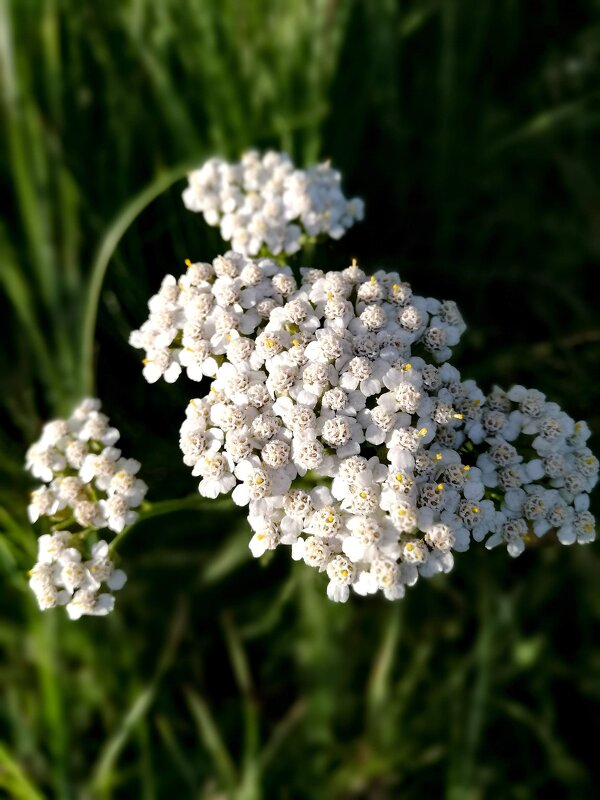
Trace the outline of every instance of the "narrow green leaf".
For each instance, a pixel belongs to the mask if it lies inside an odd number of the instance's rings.
[[[17,762],[4,745],[0,742],[0,788],[6,790],[9,797],[15,800],[44,800],[44,797],[32,783],[22,768]]]
[[[594,92],[573,102],[567,102],[552,108],[539,112],[513,132],[493,144],[489,151],[489,155],[493,156],[514,145],[533,140],[553,133],[563,126],[572,122],[579,122],[583,112],[593,103],[597,103],[600,97],[600,92]]]
[[[261,767],[263,771],[269,766],[281,748],[304,718],[306,713],[306,702],[302,699],[298,699],[290,708],[283,718],[275,726],[268,741],[262,750],[260,756]]]
[[[385,711],[384,707],[391,693],[391,675],[399,640],[401,619],[403,612],[403,605],[398,605],[390,607],[380,647],[375,657],[367,687],[367,712],[369,721],[375,724]]]
[[[156,682],[154,681],[143,689],[139,693],[123,718],[115,733],[110,737],[104,745],[92,774],[90,785],[92,792],[105,793],[111,786],[115,779],[115,766],[122,751],[136,726],[146,715],[154,699],[156,691]]]
[[[56,276],[52,262],[48,230],[47,206],[40,185],[47,173],[47,158],[45,150],[45,139],[37,111],[33,105],[25,101],[27,89],[19,84],[19,74],[13,48],[12,16],[10,5],[6,0],[0,0],[0,64],[2,68],[2,98],[5,114],[6,135],[14,188],[24,229],[28,240],[30,261],[35,270],[36,276],[44,302],[49,310],[55,309],[56,293]]]
[[[165,716],[159,715],[156,719],[156,727],[162,739],[176,769],[183,778],[191,791],[195,788],[196,783],[193,765],[178,741],[174,732],[171,720]]]
[[[233,760],[225,745],[213,716],[205,700],[192,689],[188,689],[186,693],[189,706],[196,725],[200,740],[211,758],[216,772],[225,788],[232,793],[235,789],[238,781],[237,771]]]
[[[239,567],[250,559],[247,541],[247,535],[245,531],[241,531],[237,528],[223,545],[217,550],[215,554],[205,566],[200,577],[200,583],[207,586],[217,583],[233,572]]]
[[[223,627],[230,659],[237,685],[242,697],[242,710],[244,722],[244,754],[240,797],[246,800],[257,797],[260,778],[258,755],[260,739],[260,726],[259,715],[249,663],[241,638],[232,617],[226,613],[223,617]]]
[[[26,279],[22,266],[18,263],[10,246],[5,226],[0,223],[0,283],[11,303],[22,327],[22,331],[28,340],[37,360],[39,370],[47,387],[55,392],[58,390],[56,373],[52,368],[52,361],[39,320],[34,309],[30,283]]]

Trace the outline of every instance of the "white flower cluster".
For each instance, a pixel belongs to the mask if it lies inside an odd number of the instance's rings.
[[[238,337],[252,335],[259,326],[266,323],[273,308],[282,304],[285,297],[296,290],[296,283],[289,268],[279,266],[269,259],[253,260],[231,252],[215,259],[212,264],[186,261],[187,271],[177,279],[172,274],[165,277],[159,291],[148,303],[150,314],[139,330],[133,331],[130,336],[130,345],[145,351],[143,375],[149,383],[153,383],[163,377],[168,384],[174,382],[184,369],[190,380],[200,381],[206,376],[215,377],[218,367],[218,362],[224,355],[233,335]]]
[[[289,270],[265,259],[257,261],[231,252],[209,264],[192,264],[178,281],[169,275],[150,304],[150,319],[132,335],[132,343],[148,352],[144,372],[148,381],[177,379],[183,365],[192,379],[210,378],[210,387],[203,397],[190,401],[179,437],[185,462],[200,479],[199,492],[210,499],[229,492],[237,504],[248,507],[252,553],[257,557],[281,544],[291,546],[292,557],[327,573],[329,598],[345,602],[351,588],[360,595],[381,591],[389,600],[403,596],[406,585],[453,567],[453,553],[467,550],[471,541],[506,542],[511,555],[517,555],[529,539],[555,529],[562,543],[592,541],[595,531],[586,496],[597,479],[598,462],[584,445],[588,430],[584,423],[575,423],[540,394],[515,386],[508,394],[496,389],[486,397],[473,381],[462,381],[459,372],[447,362],[465,327],[455,303],[416,296],[396,273],[378,272],[369,279],[356,264],[338,273],[305,270],[299,289]]]
[[[587,544],[595,539],[595,520],[589,510],[589,493],[598,481],[599,461],[585,444],[591,433],[585,422],[575,421],[537,390],[515,386],[507,393],[496,387],[487,397],[478,417],[465,423],[465,431],[469,439],[483,451],[476,461],[488,493],[496,499],[497,512],[492,536],[485,542],[488,549],[504,542],[510,555],[517,556],[524,551],[526,543],[553,530],[561,544]]]
[[[104,583],[112,592],[121,589],[126,581],[126,575],[121,569],[115,569],[109,555],[109,549],[106,541],[101,540],[92,546],[90,559],[83,561],[81,551],[81,536],[67,531],[61,531],[41,536],[38,541],[38,560],[30,572],[29,583],[36,597],[40,609],[45,610],[60,605],[65,605],[69,617],[75,621],[84,615],[103,616],[111,612],[114,607],[114,596],[108,592],[99,593]]]
[[[329,597],[345,601],[351,586],[361,594],[382,590],[389,598],[401,597],[405,584],[452,567],[452,549],[466,549],[468,536],[459,541],[441,516],[447,508],[456,509],[460,501],[472,504],[485,493],[478,469],[463,465],[453,446],[455,432],[464,416],[459,407],[475,408],[484,398],[472,382],[461,383],[459,374],[451,365],[434,366],[448,359],[465,326],[454,304],[415,296],[397,274],[380,272],[368,280],[356,264],[338,274],[307,270],[299,290],[286,273],[286,298],[272,302],[274,277],[270,264],[254,300],[258,306],[268,301],[272,310],[243,335],[233,327],[212,355],[216,367],[208,396],[191,402],[180,434],[184,460],[201,479],[199,492],[210,498],[230,491],[236,503],[249,506],[249,521],[255,533],[250,546],[256,556],[282,543],[292,545],[292,556],[329,573]],[[230,254],[225,260],[241,269],[239,277],[229,276],[236,285],[249,265]]]
[[[288,154],[268,152],[262,156],[254,150],[245,154],[239,163],[231,164],[219,158],[212,158],[199,169],[189,174],[189,184],[183,194],[184,205],[191,211],[203,213],[205,221],[212,226],[220,226],[221,235],[237,252],[253,256],[266,251],[272,255],[296,253],[306,241],[326,236],[338,239],[356,222],[364,217],[364,203],[358,198],[349,200],[342,194],[340,173],[332,168],[327,162],[304,170],[296,169]]]
[[[30,447],[26,455],[26,468],[45,484],[32,492],[28,513],[31,522],[35,523],[42,517],[48,517],[54,533],[39,538],[39,561],[32,569],[30,582],[41,608],[68,603],[67,610],[72,618],[87,614],[104,614],[112,609],[112,598],[108,595],[96,595],[103,582],[112,589],[120,588],[124,581],[124,574],[119,570],[113,572],[104,542],[99,542],[92,547],[90,560],[83,562],[81,552],[86,546],[86,534],[105,527],[118,534],[137,519],[136,509],[141,503],[147,491],[147,484],[136,476],[141,466],[137,460],[121,457],[121,451],[114,446],[119,438],[119,430],[110,426],[108,417],[100,411],[101,401],[88,398],[81,402],[68,419],[53,420],[44,426],[40,439]],[[79,525],[80,533],[67,533],[62,529]]]

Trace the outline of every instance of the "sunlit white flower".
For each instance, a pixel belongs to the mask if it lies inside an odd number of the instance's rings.
[[[67,604],[67,612],[74,620],[85,614],[102,615],[111,610],[115,599],[109,593],[97,594],[103,584],[112,591],[120,589],[125,583],[125,573],[115,569],[108,556],[108,544],[102,539],[91,546],[91,559],[84,561],[91,531],[107,527],[118,534],[137,519],[136,509],[142,502],[148,487],[137,475],[140,468],[139,461],[122,457],[120,450],[112,446],[119,438],[118,430],[110,426],[108,418],[100,412],[100,400],[89,398],[82,401],[67,420],[54,420],[45,426],[39,442],[32,446],[26,465],[37,477],[41,476],[39,453],[44,441],[44,477],[49,484],[33,491],[28,511],[31,522],[36,522],[41,516],[50,517],[51,525],[60,529],[39,537],[38,544],[38,560],[30,572],[30,584],[42,609]],[[67,525],[79,525],[80,532],[59,530]],[[169,283],[162,287],[163,301],[167,304]]]
[[[365,213],[361,199],[346,200],[341,190],[340,174],[326,163],[303,170],[296,169],[287,154],[268,152],[262,156],[251,150],[236,164],[228,164],[220,158],[213,158],[189,175],[189,184],[183,194],[183,202],[189,210],[202,213],[207,224],[220,227],[221,236],[238,252],[255,257],[264,248],[274,255],[282,253],[292,254],[298,251],[306,237],[315,238],[325,235],[338,240]]]
[[[420,577],[430,577],[453,568],[453,554],[487,538],[488,547],[504,541],[512,555],[519,555],[531,537],[555,530],[560,541],[585,541],[592,537],[585,498],[598,477],[598,462],[585,446],[588,432],[540,394],[518,387],[507,393],[496,387],[486,396],[473,381],[465,381],[447,359],[466,326],[454,303],[416,296],[397,274],[379,271],[369,278],[354,264],[341,272],[302,271],[299,286],[289,271],[265,259],[254,259],[231,252],[209,264],[188,264],[187,274],[164,284],[152,302],[148,330],[156,323],[155,337],[179,326],[167,348],[193,379],[212,380],[206,396],[189,404],[179,435],[184,461],[200,479],[199,492],[208,498],[231,492],[234,502],[247,508],[253,532],[249,547],[256,557],[282,544],[291,546],[292,557],[330,575],[329,597],[345,601],[351,588],[361,595],[381,591],[388,599],[397,599]],[[261,236],[269,236],[260,213],[243,241],[254,249]],[[130,475],[119,478],[119,463],[106,486],[121,484],[121,494],[134,491],[135,479]],[[232,239],[240,220],[233,208],[238,196],[229,186],[226,200]],[[102,454],[82,463],[82,477],[94,474],[101,481]],[[111,512],[108,498],[101,509],[113,525],[127,524],[127,518]],[[252,184],[263,185],[258,160],[248,159]],[[148,337],[143,332],[132,338],[148,350]],[[282,212],[273,195],[269,211]],[[522,449],[522,437],[530,437],[531,448]],[[275,235],[269,245],[283,246]]]

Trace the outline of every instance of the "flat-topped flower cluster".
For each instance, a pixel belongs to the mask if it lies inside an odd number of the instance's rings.
[[[477,466],[481,469],[483,482],[491,496],[495,499],[498,510],[492,536],[485,542],[488,549],[503,542],[512,556],[520,555],[528,542],[553,530],[560,544],[587,544],[595,540],[595,520],[589,509],[589,494],[598,480],[599,461],[585,444],[591,435],[588,425],[582,421],[576,422],[555,403],[548,402],[542,392],[515,385],[507,394],[496,387],[488,396],[478,418],[465,424],[465,434],[481,453],[477,459]],[[523,456],[528,453],[529,461]]]
[[[323,163],[305,170],[297,169],[286,153],[268,152],[261,156],[257,151],[248,151],[238,163],[231,164],[219,158],[212,158],[189,175],[189,184],[183,194],[184,203],[189,210],[203,213],[205,221],[212,226],[219,226],[222,238],[231,244],[232,249],[243,254],[255,256],[264,250],[275,256],[295,253],[307,242],[322,237],[338,239],[357,221],[363,219],[364,205],[360,198],[348,200],[341,191],[341,175],[327,163]]]
[[[453,553],[468,549],[471,540],[506,544],[511,555],[519,555],[528,539],[556,530],[561,543],[592,541],[595,524],[588,510],[588,493],[597,479],[598,462],[584,444],[589,433],[584,423],[576,423],[538,392],[515,387],[507,394],[497,388],[486,397],[473,381],[465,381],[447,361],[466,326],[454,302],[417,297],[397,273],[379,271],[369,278],[356,264],[338,273],[304,269],[299,287],[289,269],[231,252],[210,263],[189,264],[184,276],[167,276],[158,294],[150,302],[150,318],[132,337],[132,343],[146,350],[146,379],[174,381],[183,368],[193,380],[211,379],[205,395],[190,401],[179,439],[185,462],[200,479],[199,492],[209,498],[230,492],[236,504],[248,506],[248,519],[254,533],[249,546],[256,557],[281,544],[291,546],[292,557],[329,574],[329,598],[345,601],[351,588],[362,595],[381,591],[390,599],[402,597],[406,585],[453,567]]]
[[[109,591],[100,592],[103,585],[112,592],[121,589],[126,581],[126,575],[121,569],[115,569],[109,554],[109,548],[106,541],[100,540],[91,546],[89,559],[85,560],[82,555],[83,540],[80,534],[74,534],[68,531],[58,531],[51,534],[43,534],[38,541],[38,560],[31,570],[29,583],[36,597],[40,609],[45,610],[60,605],[64,605],[70,618],[74,620],[84,615],[103,616],[114,610],[115,598]]]
[[[141,464],[134,459],[124,458],[115,446],[119,438],[119,430],[110,426],[108,417],[102,413],[100,400],[89,398],[80,403],[69,418],[53,420],[44,426],[40,439],[29,448],[26,457],[26,469],[45,484],[32,492],[28,513],[32,523],[44,517],[53,533],[40,536],[38,559],[30,574],[30,584],[42,609],[65,604],[70,616],[75,619],[84,614],[102,615],[113,609],[114,599],[109,593],[99,593],[103,583],[112,591],[121,588],[125,581],[125,574],[120,570],[114,570],[105,540],[95,541],[97,529],[107,528],[117,534],[137,519],[137,510],[146,494],[147,486],[137,475]]]

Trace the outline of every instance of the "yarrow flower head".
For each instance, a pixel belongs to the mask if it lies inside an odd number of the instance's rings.
[[[595,540],[595,521],[589,510],[589,493],[598,481],[598,461],[586,445],[590,432],[587,424],[571,419],[556,403],[548,402],[542,392],[515,385],[507,394],[496,387],[482,406],[481,417],[466,424],[466,432],[471,440],[479,443],[483,439],[482,451],[477,460],[486,487],[496,498],[499,512],[493,534],[486,541],[487,548],[503,543],[512,557],[523,553],[527,542],[553,531],[561,544],[568,545],[575,543],[585,544]],[[530,453],[528,459],[521,454]]]
[[[169,276],[150,304],[150,318],[132,336],[132,344],[146,349],[146,363],[152,363],[154,349],[165,347],[171,364],[183,364],[192,380],[206,379],[207,391],[189,403],[179,437],[185,462],[200,479],[199,492],[209,498],[228,493],[238,505],[246,507],[253,534],[249,547],[255,557],[282,545],[291,547],[291,557],[328,574],[328,596],[334,601],[347,601],[351,590],[361,595],[379,592],[396,600],[419,578],[451,570],[455,554],[486,538],[488,548],[504,541],[511,556],[520,554],[528,541],[553,530],[561,543],[592,541],[595,524],[588,510],[588,493],[597,480],[598,463],[585,445],[588,428],[572,420],[540,393],[515,386],[508,394],[496,388],[486,397],[472,380],[464,380],[448,360],[466,327],[454,302],[416,296],[398,274],[381,271],[369,277],[355,263],[338,273],[304,269],[299,287],[288,268],[230,252],[209,264],[191,264],[180,279]],[[178,376],[144,368],[148,381]],[[166,302],[172,314],[166,326],[160,314]],[[197,360],[185,353],[201,352]],[[226,329],[216,321],[226,318]]]
[[[231,251],[209,263],[186,261],[187,271],[176,279],[173,275],[166,275],[159,291],[149,302],[150,315],[140,328],[130,334],[130,344],[145,351],[143,375],[150,384],[162,378],[169,383],[175,382],[183,370],[191,380],[200,381],[206,377],[214,378],[221,362],[227,357],[231,363],[229,371],[221,372],[221,378],[233,392],[249,392],[255,403],[259,403],[265,388],[260,382],[262,374],[251,371],[247,374],[236,370],[235,364],[248,362],[255,350],[272,353],[280,345],[274,337],[253,337],[258,328],[263,328],[273,309],[282,305],[287,297],[296,291],[296,283],[289,267],[280,267],[270,259],[253,260]]]
[[[60,605],[64,605],[70,618],[74,620],[84,615],[104,616],[114,609],[114,597],[111,592],[121,589],[127,580],[123,570],[115,569],[110,556],[107,541],[98,540],[85,555],[85,545],[80,534],[74,534],[68,531],[59,531],[43,535],[38,539],[38,560],[29,573],[29,584],[34,593],[40,609],[44,610]]]
[[[66,603],[69,615],[74,619],[84,614],[107,614],[115,603],[111,595],[97,593],[103,583],[111,589],[119,589],[124,583],[124,572],[113,569],[106,542],[96,540],[96,531],[103,528],[120,533],[137,519],[137,511],[147,491],[147,484],[137,476],[141,464],[134,459],[123,457],[116,445],[120,435],[102,412],[100,400],[88,398],[80,403],[68,419],[51,421],[45,425],[39,440],[30,447],[26,455],[26,468],[44,484],[33,491],[28,509],[29,520],[34,523],[45,517],[52,533],[40,536],[38,562],[32,569],[30,584],[42,609]]]
[[[261,156],[257,151],[248,151],[239,163],[231,164],[219,158],[212,158],[189,175],[189,184],[183,194],[184,203],[189,210],[202,213],[207,224],[219,227],[224,240],[230,242],[234,251],[252,256],[265,252],[275,256],[296,253],[305,242],[322,237],[341,238],[352,225],[364,217],[364,203],[358,198],[348,200],[341,191],[341,175],[326,162],[304,170],[297,169],[286,153],[268,152]]]

